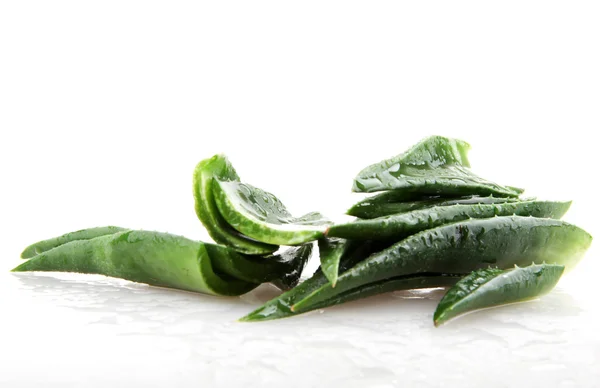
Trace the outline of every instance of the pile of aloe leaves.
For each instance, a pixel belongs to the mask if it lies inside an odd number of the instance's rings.
[[[571,202],[549,201],[524,197],[522,189],[498,184],[472,173],[468,158],[469,144],[460,140],[433,136],[424,139],[402,154],[366,167],[355,177],[352,190],[358,193],[374,193],[353,205],[346,214],[356,217],[352,222],[335,224],[316,211],[295,218],[273,194],[243,182],[227,158],[222,154],[200,161],[194,172],[194,196],[196,213],[216,244],[193,241],[181,236],[116,227],[86,229],[36,243],[26,248],[21,257],[29,259],[12,271],[60,271],[102,274],[149,284],[217,295],[234,296],[248,292],[263,283],[272,283],[284,292],[244,317],[240,321],[261,321],[287,317],[391,291],[448,287],[433,316],[436,326],[465,313],[483,308],[535,298],[548,292],[555,286],[564,272],[572,269],[584,255],[593,238],[582,229],[560,220],[570,207]],[[300,283],[300,277],[314,250],[314,245],[318,246],[320,266],[312,276]]]

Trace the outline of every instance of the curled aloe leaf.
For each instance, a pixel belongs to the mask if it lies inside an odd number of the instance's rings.
[[[404,192],[397,193],[396,191],[388,191],[372,196],[360,201],[351,207],[346,214],[365,219],[370,219],[424,209],[440,206],[447,206],[459,204],[491,204],[534,200],[534,198],[523,199],[504,197],[482,196],[470,196],[454,198],[435,196],[423,196],[419,194],[415,197],[398,196]]]
[[[482,219],[471,219],[426,230],[410,236],[382,251],[371,255],[340,276],[335,289],[328,282],[292,305],[292,311],[301,312],[339,293],[388,278],[423,273],[431,273],[460,274],[494,265],[500,268],[507,268],[517,265],[522,266],[532,262],[547,262],[564,265],[568,270],[576,265],[590,245],[592,238],[587,232],[563,221],[530,217],[511,216]]]
[[[221,214],[232,227],[244,235],[265,243],[283,245],[297,245],[316,240],[323,236],[324,232],[331,223],[318,213],[310,213],[302,217],[296,218],[292,216],[281,202],[272,194],[250,185],[238,182],[226,182],[215,179],[213,188],[216,203]]]
[[[54,248],[72,241],[93,239],[93,238],[116,233],[128,229],[114,226],[107,226],[105,227],[98,227],[85,229],[72,232],[53,238],[37,242],[25,248],[21,255],[21,258],[30,258]]]
[[[77,240],[69,242],[35,256],[14,269],[15,272],[32,271],[72,272],[104,275],[162,287],[167,287],[208,294],[230,296],[245,294],[258,285],[223,275],[217,275],[214,271],[210,257],[204,244],[179,236],[156,232],[128,230],[87,240]]]
[[[479,309],[528,300],[545,294],[552,290],[559,280],[564,270],[564,265],[540,264],[534,265],[523,268],[516,267],[506,270],[492,268],[476,270],[459,281],[454,287],[450,288],[439,304],[434,314],[434,325],[438,326],[455,317]]]
[[[272,253],[279,248],[275,245],[267,244],[262,242],[254,241],[243,236],[229,225],[222,216],[219,211],[215,202],[213,190],[213,181],[217,179],[224,181],[239,181],[239,177],[228,159],[223,155],[216,155],[211,158],[203,160],[198,164],[194,172],[194,179],[193,186],[194,190],[195,208],[198,217],[214,241],[218,243],[232,248],[240,252],[248,254],[261,255]]]
[[[372,192],[388,190],[394,190],[424,194],[450,196],[479,195],[493,195],[501,197],[517,197],[522,192],[486,180],[476,175],[469,170],[470,165],[467,156],[470,145],[464,141],[437,136],[432,136],[423,140],[404,153],[392,158],[367,167],[361,171],[355,179],[352,191],[359,192]]]
[[[327,230],[327,236],[361,240],[402,238],[423,230],[454,222],[475,218],[488,218],[498,216],[507,216],[511,215],[528,216],[559,219],[566,213],[572,202],[534,201],[524,201],[493,204],[478,204],[472,205],[460,204],[445,206],[437,206],[394,215],[371,219],[354,221],[349,223],[333,225]]]

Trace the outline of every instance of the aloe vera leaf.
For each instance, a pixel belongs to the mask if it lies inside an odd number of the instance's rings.
[[[523,268],[517,267],[505,270],[495,269],[482,269],[474,271],[456,283],[445,295],[438,305],[433,317],[435,326],[442,324],[453,318],[471,311],[500,305],[528,300],[545,294],[552,290],[559,280],[565,268],[563,265],[545,264],[533,265]]]
[[[286,278],[289,274],[296,273],[300,264],[296,261],[290,259],[279,254],[275,254],[265,257],[260,257],[242,254],[224,246],[209,244],[204,245],[210,257],[215,272],[252,283],[259,284]]]
[[[311,310],[323,308],[377,295],[394,291],[412,290],[416,289],[449,287],[455,284],[461,279],[462,275],[450,274],[426,274],[410,275],[386,279],[378,282],[370,283],[348,291],[338,294],[331,298],[312,307]],[[301,313],[307,312],[304,309]]]
[[[568,271],[577,264],[591,244],[592,237],[582,229],[559,220],[532,217],[511,216],[483,219],[471,219],[426,230],[410,236],[382,251],[375,253],[338,277],[338,281],[335,290],[329,282],[294,303],[292,310],[298,312],[308,309],[314,305],[330,298],[338,293],[388,278],[416,274],[423,272],[453,274],[466,273],[493,265],[503,269],[516,265],[523,266],[533,262],[540,263],[544,261],[554,264],[564,265]]]
[[[80,230],[49,239],[37,242],[25,248],[21,254],[21,258],[27,259],[54,248],[72,241],[81,240],[88,240],[96,237],[113,234],[128,229],[114,226],[106,226],[104,227],[97,227]]]
[[[256,284],[215,274],[208,254],[203,243],[190,240],[184,237],[156,232],[129,230],[88,240],[75,240],[42,253],[26,261],[14,269],[13,272],[33,271],[72,272],[104,275],[147,284],[215,295],[231,296],[244,294],[257,286]]]
[[[279,248],[275,245],[267,244],[249,239],[242,235],[230,226],[220,214],[214,199],[213,186],[213,182],[217,179],[224,181],[239,181],[239,176],[225,155],[216,155],[211,158],[200,161],[195,169],[193,183],[195,205],[195,209],[198,217],[212,238],[215,242],[232,248],[243,253],[257,255],[262,255],[274,252]]]
[[[276,254],[272,256],[277,256],[278,260],[289,263],[291,270],[289,271],[282,277],[272,280],[271,283],[282,290],[289,290],[297,286],[299,282],[304,268],[312,255],[313,243],[308,243],[300,246],[290,247],[280,253]]]
[[[400,190],[390,190],[371,195],[359,201],[350,207],[346,212],[346,214],[360,218],[369,219],[403,212],[417,208],[423,204],[430,203],[436,201],[442,202],[448,199],[437,195],[428,195],[417,192],[413,192]],[[480,198],[477,196],[469,196],[465,197],[457,197],[460,199],[475,197]],[[451,197],[450,199],[456,199]]]
[[[356,242],[343,239],[333,238],[323,238],[318,240],[320,260],[321,265],[320,266],[323,273],[331,283],[334,288],[336,284],[338,276],[340,260],[348,249],[353,249]]]
[[[232,227],[241,233],[256,240],[271,244],[286,245],[297,245],[316,240],[322,237],[330,222],[318,213],[310,213],[302,217],[296,218],[292,216],[281,202],[272,194],[247,184],[236,182],[226,182],[215,180],[214,185],[215,201],[222,216]]]
[[[469,162],[467,156],[470,146],[464,141],[437,136],[431,136],[418,143],[406,152],[397,156],[372,165],[362,170],[354,180],[353,191],[358,192],[372,192],[388,190],[397,190],[424,194],[449,196],[480,195],[491,195],[513,197],[518,196],[521,192],[486,180],[478,176],[469,170]]]
[[[280,304],[282,298],[278,297],[251,313],[239,320],[241,321],[252,322],[269,320],[290,317],[310,311],[333,306],[356,300],[394,291],[430,288],[448,287],[453,285],[462,277],[457,275],[433,274],[420,274],[413,276],[406,276],[387,279],[374,283],[370,283],[348,291],[337,294],[326,300],[314,305],[309,309],[296,313],[291,311],[287,304],[282,308]],[[323,273],[319,272],[313,276],[319,278],[314,281],[313,287],[318,283],[326,281]]]
[[[351,207],[346,214],[365,219],[371,219],[391,215],[403,213],[416,210],[425,209],[438,206],[448,206],[458,204],[488,204],[512,202],[527,201],[533,200],[536,198],[530,198],[524,199],[504,197],[483,196],[470,196],[454,198],[435,196],[422,196],[415,200],[397,200],[395,191],[387,191],[360,201]]]
[[[327,236],[332,237],[367,240],[376,239],[399,239],[421,231],[446,224],[473,218],[488,218],[496,216],[507,216],[511,215],[528,216],[559,219],[566,213],[572,202],[540,201],[515,202],[490,204],[478,204],[470,205],[460,204],[445,206],[437,206],[389,216],[364,220],[356,220],[348,223],[333,225],[327,231]]]
[[[424,138],[406,151],[398,155],[367,167],[361,171],[366,175],[373,175],[391,167],[398,163],[414,165],[428,165],[434,168],[449,165],[458,165],[466,167],[470,167],[470,163],[468,157],[468,153],[471,147],[466,141],[434,135]]]
[[[291,306],[297,301],[310,294],[315,290],[328,283],[328,279],[319,268],[311,277],[290,290],[269,301],[246,316],[240,319],[242,321],[250,321],[267,320],[287,317],[295,314],[291,310]],[[353,244],[352,249],[347,249],[340,261],[339,268],[340,273],[344,272],[366,257],[371,253],[377,251],[383,247],[383,245],[372,242],[361,243]]]

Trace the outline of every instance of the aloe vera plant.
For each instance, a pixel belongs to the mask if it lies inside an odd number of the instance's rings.
[[[522,268],[517,267],[505,270],[491,268],[477,270],[466,276],[450,288],[439,304],[434,314],[434,325],[438,326],[453,318],[465,313],[479,309],[528,300],[548,293],[557,283],[564,271],[564,266],[543,263]]]

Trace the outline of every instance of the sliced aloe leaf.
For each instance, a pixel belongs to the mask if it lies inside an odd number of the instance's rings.
[[[582,229],[559,220],[531,217],[512,216],[484,219],[471,219],[426,230],[410,236],[386,249],[372,255],[338,277],[337,285],[334,289],[329,282],[296,302],[292,307],[293,311],[300,312],[339,293],[388,278],[423,273],[442,273],[451,274],[466,273],[493,265],[503,269],[516,265],[523,266],[533,262],[546,262],[563,265],[569,270],[581,259],[591,243],[592,237]]]
[[[355,179],[352,191],[359,192],[372,192],[388,190],[398,190],[425,194],[451,196],[478,195],[493,195],[503,197],[517,197],[522,192],[486,180],[478,176],[469,170],[469,162],[467,156],[470,146],[464,141],[437,136],[432,136],[423,140],[404,153],[392,158],[367,167],[361,171]]]
[[[457,316],[476,310],[500,305],[528,300],[545,294],[552,290],[559,280],[565,268],[563,265],[542,264],[534,265],[523,268],[516,267],[508,270],[494,269],[482,269],[474,271],[462,279],[453,287],[449,290],[440,302],[434,314],[434,325],[438,326]]]
[[[215,274],[209,255],[202,243],[179,236],[156,232],[128,230],[87,240],[77,240],[69,242],[35,256],[14,269],[14,272],[31,271],[71,272],[104,275],[157,286],[173,288],[208,294],[233,296],[243,294],[255,288],[257,284]]]
[[[105,227],[98,227],[85,229],[72,232],[53,238],[37,242],[25,248],[25,249],[21,254],[21,258],[30,258],[49,250],[72,241],[83,240],[88,240],[96,237],[113,234],[128,229],[114,226],[107,226]]]
[[[437,206],[394,215],[371,219],[353,221],[348,223],[333,225],[327,230],[327,236],[361,240],[402,238],[421,231],[454,222],[476,218],[488,218],[496,216],[507,216],[511,215],[528,216],[559,219],[566,213],[572,202],[534,201],[524,201],[522,202],[514,202],[490,204],[478,204],[470,205],[460,204],[445,206]]]
[[[226,182],[215,180],[213,184],[215,200],[219,210],[224,219],[235,229],[245,235],[262,242],[281,245],[296,245],[316,240],[323,236],[324,232],[331,223],[318,213],[311,213],[299,218],[293,217],[281,202],[272,194],[250,185],[238,182]]]
[[[216,243],[224,245],[246,254],[261,255],[268,254],[276,251],[278,246],[251,240],[243,236],[229,225],[221,215],[218,210],[214,197],[213,188],[213,181],[217,179],[224,181],[239,181],[239,177],[228,159],[223,155],[216,155],[211,158],[203,160],[198,164],[195,170],[193,186],[194,190],[195,208],[198,217],[212,238]]]
[[[438,206],[448,206],[458,204],[488,204],[512,202],[527,201],[534,200],[534,198],[521,199],[505,197],[482,196],[470,196],[454,198],[435,196],[424,196],[420,195],[417,199],[406,199],[406,196],[399,198],[397,191],[388,191],[365,199],[352,206],[347,212],[347,214],[364,219],[371,219],[391,215],[403,213],[416,210],[425,209]]]

